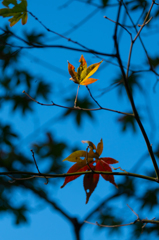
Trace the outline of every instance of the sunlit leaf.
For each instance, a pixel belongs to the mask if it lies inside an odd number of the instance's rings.
[[[67,173],[69,173],[82,172],[88,170],[89,168],[86,164],[86,162],[82,161],[84,162],[77,163],[72,166],[68,171]],[[82,175],[76,175],[72,176],[67,176],[65,179],[64,184],[60,187],[63,188],[68,182],[72,181],[81,176]]]
[[[87,143],[91,149],[95,149],[96,151],[96,147],[93,142],[89,141],[82,141],[82,143]]]
[[[76,83],[82,85],[88,85],[97,81],[99,79],[90,78],[89,80],[89,77],[93,75],[98,69],[102,61],[98,63],[97,63],[90,65],[87,69],[87,64],[82,54],[81,57],[79,61],[80,62],[80,66],[78,68],[76,73],[75,71],[75,67],[71,64],[68,61],[68,69],[69,73],[71,76],[70,80],[72,80]]]
[[[92,158],[97,158],[98,156],[96,153],[92,152],[87,153],[86,151],[80,150],[78,151],[76,151],[69,155],[68,157],[63,160],[64,161],[77,162],[79,163],[83,161],[81,158],[86,158],[86,154],[88,158],[88,162],[90,160],[91,162]]]
[[[83,55],[81,55],[81,57],[79,61],[81,64],[81,66],[86,67],[87,67],[87,64],[85,59]]]
[[[87,64],[85,59],[84,58],[82,54],[80,60],[79,59],[80,64],[79,69],[78,67],[77,72],[80,79],[81,72],[85,69],[87,68]]]
[[[17,0],[3,0],[2,4],[7,8],[4,8],[0,9],[0,16],[4,17],[12,17],[9,19],[10,25],[11,27],[15,25],[19,20],[22,20],[22,23],[23,25],[26,24],[28,16],[27,13],[27,1],[25,0],[21,0],[20,4],[19,2],[18,4]],[[11,4],[15,5],[11,8],[8,6]]]
[[[71,64],[68,62],[68,68],[69,74],[70,74],[72,78],[69,79],[72,80],[76,83],[79,83],[78,76],[78,75],[75,71],[75,67]]]
[[[80,150],[78,151],[76,151],[72,153],[66,158],[62,161],[78,162],[81,162],[82,161],[81,157],[85,157],[86,155],[86,151]]]
[[[97,152],[99,155],[100,156],[102,154],[103,150],[103,140],[101,139],[102,140],[98,143],[97,148]]]
[[[96,187],[99,180],[99,174],[86,174],[84,177],[84,187],[86,194],[86,204],[87,204],[91,195]],[[95,166],[94,168],[93,164],[90,164],[91,169],[93,169],[94,171]]]
[[[83,81],[91,76],[97,71],[99,67],[102,62],[101,60],[101,62],[90,65],[88,68],[84,69],[82,73],[81,74],[81,81]]]
[[[80,85],[88,85],[93,83],[97,81],[99,79],[90,78],[88,78],[86,79],[81,82],[80,81]]]
[[[108,164],[114,164],[118,163],[118,161],[112,158],[107,157],[105,158],[100,158],[100,160],[102,160]]]
[[[112,170],[110,166],[109,167],[109,163],[108,165],[105,161],[101,160],[99,160],[96,165],[96,166],[95,170],[98,171],[103,171],[112,172]],[[101,174],[102,177],[107,181],[108,181],[114,185],[118,188],[114,180],[114,176],[112,175]]]

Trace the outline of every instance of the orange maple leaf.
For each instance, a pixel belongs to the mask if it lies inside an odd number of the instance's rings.
[[[81,57],[79,61],[80,62],[80,66],[78,68],[76,73],[75,71],[75,67],[71,64],[68,61],[68,69],[69,73],[71,76],[70,80],[71,80],[78,84],[83,85],[88,85],[97,81],[99,79],[89,78],[89,77],[93,75],[98,69],[102,61],[98,63],[93,64],[88,67],[87,66],[86,60],[84,58],[82,54]]]

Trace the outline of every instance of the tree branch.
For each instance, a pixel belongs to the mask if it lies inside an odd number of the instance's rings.
[[[88,111],[93,111],[104,110],[113,112],[126,115],[130,116],[134,116],[133,114],[129,113],[127,113],[111,109],[101,107],[97,108],[91,109],[82,108],[74,106],[75,107],[70,107],[57,104],[56,105],[53,101],[52,104],[45,104],[37,101],[33,98],[27,93],[24,91],[22,92],[33,101],[40,105],[45,106],[56,106],[62,108],[70,109],[73,110]]]
[[[6,172],[0,172],[0,176],[6,176],[11,177],[8,175],[29,175],[33,176],[37,178],[49,178],[47,179],[55,178],[71,176],[82,175],[88,174],[92,174],[92,171],[80,172],[69,173],[57,174],[39,173],[23,171],[10,171]],[[153,181],[159,183],[159,180],[156,178],[148,176],[138,174],[127,172],[115,172],[97,171],[93,171],[93,174],[100,174],[122,176],[129,176],[137,178],[141,178],[146,180]],[[16,178],[16,180],[24,180],[21,178]]]
[[[121,59],[120,55],[119,50],[117,39],[117,31],[118,25],[117,23],[116,26],[114,35],[114,39],[116,50],[118,62],[120,66],[121,71],[123,76],[123,81],[128,97],[131,104],[132,109],[136,120],[138,124],[144,138],[146,143],[149,154],[151,158],[152,162],[153,163],[157,178],[159,179],[159,171],[158,167],[154,154],[152,150],[152,147],[149,141],[148,137],[144,128],[140,120],[135,104],[130,90],[129,87],[127,79],[127,76],[126,76],[123,68]],[[120,0],[120,5],[119,7],[117,21],[116,21],[118,24],[120,12],[121,8],[121,2]],[[132,46],[132,45],[131,43],[130,50],[131,52]],[[129,57],[130,59],[130,56]]]

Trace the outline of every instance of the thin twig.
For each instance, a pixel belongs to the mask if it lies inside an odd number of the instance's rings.
[[[32,156],[36,167],[38,172],[39,172],[40,175],[41,173],[39,169],[34,155],[34,151],[31,149],[30,151],[32,152]]]
[[[80,84],[78,84],[77,92],[76,97],[74,103],[74,107],[76,108],[77,99],[79,90]]]
[[[93,53],[94,55],[98,54],[96,53],[87,47],[80,43],[71,39],[72,38],[68,38],[64,35],[58,33],[50,29],[43,24],[34,14],[29,11],[28,12],[29,14],[43,26],[47,31],[57,35],[57,36],[65,39],[68,40],[68,41],[73,43],[81,47],[89,52]],[[63,33],[67,35],[70,31],[65,33]],[[81,24],[80,22],[77,26],[81,25]],[[93,10],[93,15],[95,14]],[[95,10],[97,13],[98,8],[97,10]],[[85,18],[84,21],[85,23]],[[87,17],[88,19],[88,16]]]
[[[82,49],[74,48],[62,45],[53,45],[39,44],[41,45],[33,43],[26,40],[14,33],[8,30],[6,30],[1,27],[0,26],[0,31],[1,29],[4,33],[9,34],[10,34],[19,40],[25,43],[30,46],[25,46],[13,45],[5,42],[5,45],[9,45],[9,46],[18,48],[23,49],[41,48],[43,49],[44,48],[60,48],[76,51],[90,53],[92,54],[105,56],[116,57],[116,55],[112,54],[108,54],[103,52],[99,52],[88,48],[80,44],[77,44],[84,48],[85,49]],[[75,43],[77,42],[72,41]]]
[[[147,14],[143,23],[140,28],[140,29],[133,40],[133,42],[135,42],[142,30],[145,25],[145,23],[146,23],[151,11],[154,4],[154,1],[152,1],[150,8]],[[151,19],[150,18],[150,20],[151,20]]]
[[[88,221],[84,221],[84,223],[87,223],[93,225],[100,226],[101,227],[112,228],[125,226],[132,225],[135,223],[133,222],[127,224],[113,225],[104,225],[97,223],[99,222],[93,223]]]
[[[144,219],[141,220],[139,217],[139,216],[127,203],[127,205],[134,214],[135,214],[137,218],[134,222],[126,223],[128,224],[113,225],[104,225],[97,223],[99,222],[94,223],[87,221],[83,221],[86,223],[99,226],[102,227],[111,228],[120,227],[132,225],[137,223],[135,222],[139,222],[146,223],[142,226],[142,230],[148,223],[154,224],[158,224],[159,226],[159,220],[154,220],[156,218],[151,219],[153,220]]]
[[[112,166],[110,167],[114,170],[115,170],[119,169],[124,172],[127,173],[128,173],[128,172],[120,167],[115,168]]]
[[[102,107],[93,96],[88,86],[86,86],[87,89],[90,95],[90,96],[93,100],[99,107],[101,110],[102,108]]]
[[[137,216],[137,219],[139,219],[139,215],[127,204],[127,205],[132,212]]]
[[[119,25],[121,27],[130,35],[132,41],[132,35],[129,31],[128,29],[118,22],[118,23],[115,21],[111,19],[106,16],[103,17],[106,19],[107,19],[112,22]]]
[[[14,180],[13,182],[9,181],[11,183],[15,182],[16,181],[22,181],[29,180],[35,178],[35,176],[32,176],[24,178],[16,178],[12,176],[11,177],[8,173],[8,175],[5,175]]]
[[[57,104],[53,102],[51,103],[53,104],[45,104],[37,101],[33,98],[27,93],[25,91],[21,92],[23,93],[29,98],[33,101],[40,105],[45,106],[55,106],[59,107],[73,110],[88,111],[93,111],[104,110],[113,112],[126,115],[131,116],[133,116],[133,114],[129,113],[127,113],[115,110],[102,107],[98,108],[90,109],[82,108],[78,106],[79,107],[70,107]]]
[[[37,164],[34,154],[34,151],[31,149],[30,151],[32,152],[32,156],[36,167],[39,174],[40,175],[42,175]],[[45,177],[46,181],[47,182],[43,184],[47,185],[48,183],[48,178]]]
[[[6,172],[0,172],[0,176],[15,175],[28,175],[33,176],[39,178],[57,178],[70,176],[74,176],[88,174],[92,174],[92,171],[76,172],[72,173],[54,174],[42,173],[40,174],[36,172],[19,171],[10,171]],[[143,175],[127,172],[115,172],[97,171],[93,171],[93,174],[103,174],[107,175],[122,176],[128,176],[136,178],[139,178],[151,181],[158,183],[159,183],[159,180],[156,178]]]
[[[150,19],[143,24],[142,25],[138,24],[139,27],[142,27],[143,25],[143,27],[149,23],[152,19],[153,17],[150,18]]]
[[[139,36],[143,28],[146,24],[147,19],[149,15],[154,4],[153,1],[152,3],[149,10],[143,23],[140,28],[140,29],[137,33],[134,39],[132,40],[131,38],[131,46],[130,47],[128,59],[127,68],[126,78],[128,78],[129,69],[131,57],[132,51],[133,46],[136,40]],[[149,22],[152,18],[148,21]]]
[[[159,74],[154,70],[149,58],[149,56],[145,46],[140,35],[139,34],[139,39],[144,50],[147,57],[148,62],[150,66],[150,71],[152,71],[155,75],[159,76]],[[128,11],[126,4],[122,1],[122,3],[130,20],[131,21],[134,28],[136,32],[137,34],[138,32],[137,27],[136,26],[133,21],[133,20]]]
[[[138,219],[133,222],[127,223],[128,224],[113,225],[104,225],[97,223],[99,222],[93,223],[88,221],[84,221],[84,222],[92,225],[96,225],[96,226],[109,228],[122,227],[136,224],[136,222],[140,222],[139,221],[143,223],[146,223],[142,226],[142,230],[144,228],[146,224],[151,223],[151,224],[155,224],[159,225],[159,221],[155,220],[157,221],[153,220],[154,218],[151,220],[145,219],[139,220],[141,219]]]

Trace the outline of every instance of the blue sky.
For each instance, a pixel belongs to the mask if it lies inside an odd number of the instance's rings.
[[[102,137],[104,144],[104,150],[102,156],[114,158],[120,162],[117,166],[128,171],[147,150],[146,145],[139,130],[135,135],[130,128],[125,135],[121,131],[121,127],[117,120],[120,115],[106,111],[100,111],[94,112],[95,121],[91,121],[86,117],[83,119],[82,128],[78,128],[75,123],[73,118],[61,120],[59,118],[65,110],[55,107],[44,107],[33,103],[35,109],[34,114],[30,113],[23,117],[18,113],[14,116],[10,114],[11,105],[7,105],[1,113],[5,121],[9,122],[11,117],[14,128],[20,133],[21,139],[20,138],[21,147],[31,158],[30,149],[32,143],[43,141],[45,131],[52,131],[57,139],[67,141],[72,147],[78,145],[80,149],[85,150],[86,146],[81,143],[82,140],[89,140],[97,144]],[[118,8],[113,7],[108,9],[103,9],[95,13],[95,8],[79,1],[74,1],[67,7],[59,8],[68,1],[53,1],[49,0],[45,3],[44,1],[34,1],[28,0],[28,10],[32,12],[44,24],[49,28],[62,34],[77,24],[89,14],[93,11],[93,16],[83,25],[69,35],[71,39],[77,41],[91,49],[112,54],[114,47],[112,36],[114,31],[114,24],[102,16],[106,15],[115,21]],[[68,80],[70,77],[67,68],[67,60],[77,68],[79,63],[78,62],[82,53],[58,48],[38,49],[23,50],[20,68],[29,70],[33,74],[38,77],[45,79],[52,84],[50,98],[46,103],[53,101],[59,104],[68,105],[63,99],[76,94],[77,85]],[[22,192],[15,194],[13,201],[20,201],[29,202],[31,210],[29,214],[29,224],[15,227],[13,218],[8,214],[1,217],[1,234],[3,240],[7,240],[12,236],[13,239],[31,239],[35,238],[40,239],[46,238],[50,240],[68,239],[73,240],[72,229],[66,220],[57,213],[43,201],[36,198],[31,193],[25,194]],[[100,178],[98,186],[92,195],[87,206],[85,203],[85,193],[83,187],[83,177],[81,177],[74,182],[68,184],[65,188],[59,189],[64,179],[57,178],[58,186],[55,190],[51,182],[46,187],[50,193],[50,197],[55,199],[73,216],[77,216],[84,221],[84,216],[105,197],[111,194],[115,187],[109,183]],[[117,88],[101,96],[101,89],[108,87],[112,82],[113,79],[117,79],[120,74],[120,69],[110,64],[103,62],[94,77],[100,80],[90,86],[91,92],[103,107],[126,112],[132,110],[126,93],[126,91],[122,99],[119,97]],[[151,73],[146,73],[139,80],[143,87],[147,92],[146,97],[137,90],[134,96],[135,102],[143,117],[143,122],[149,137],[152,144],[157,140],[158,128],[158,94],[153,94],[153,87],[156,80],[155,76]],[[37,31],[45,33],[44,40],[46,44],[56,44],[80,48],[78,46],[58,37],[55,41],[55,35],[46,31],[36,20],[29,15],[27,24],[23,27],[20,22],[11,29],[23,37],[23,31]],[[138,39],[137,39],[132,56],[132,64],[139,69],[149,69],[145,62],[145,54]],[[95,233],[95,226],[87,225],[82,232],[82,240],[104,239],[105,235],[103,231]],[[123,33],[120,39],[120,50],[122,54],[123,64],[127,62],[130,45],[130,38],[127,33]],[[148,113],[146,107],[147,104],[152,107],[153,117],[156,123],[156,135],[152,134],[152,127],[149,123]],[[39,64],[34,58],[38,58],[56,67],[61,68],[65,76],[58,73]],[[151,44],[149,37],[145,37],[144,41],[149,53],[154,53],[158,46],[157,40]],[[112,204],[118,207],[117,213],[131,214],[124,201]],[[84,57],[89,65],[101,61],[93,55],[84,53]],[[79,98],[88,95],[85,87],[81,86],[79,92]],[[142,166],[140,170],[140,174],[144,174],[144,167],[152,165],[150,158]],[[8,24],[7,19],[0,18],[2,24]],[[133,209],[137,208],[136,204],[128,201]],[[134,20],[140,16],[139,10],[133,17]],[[121,177],[114,177],[117,184],[121,181]],[[103,59],[110,60],[116,63],[115,59],[103,57]],[[45,169],[45,164],[41,164],[41,168]],[[66,152],[64,158],[71,153]],[[68,163],[68,168],[73,164]],[[19,89],[16,91],[21,91],[26,89]],[[118,1],[111,1],[112,4]],[[158,92],[158,85],[155,91]],[[144,185],[143,180],[139,181]],[[6,231],[6,226],[10,230]],[[158,33],[154,36],[159,37]]]

